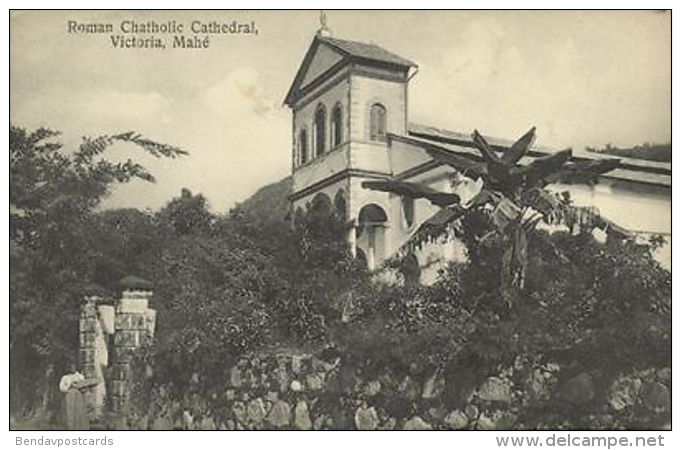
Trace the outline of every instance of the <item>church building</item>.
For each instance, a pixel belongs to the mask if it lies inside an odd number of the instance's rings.
[[[432,159],[425,150],[432,149],[468,156],[477,154],[469,130],[457,132],[411,123],[408,114],[410,80],[417,74],[418,64],[377,45],[334,38],[323,21],[303,60],[284,101],[292,111],[292,191],[290,197],[293,216],[320,201],[332,208],[348,222],[348,241],[354,255],[365,260],[371,270],[399,250],[422,223],[432,218],[439,209],[425,199],[412,199],[391,193],[365,189],[361,184],[368,180],[400,180],[425,184],[443,192],[457,192],[452,182],[455,170]],[[622,227],[643,235],[660,234],[671,237],[671,164],[621,157],[621,164],[617,169],[602,176],[597,185],[557,186],[561,190],[570,190],[576,204],[596,206],[604,216]],[[508,148],[512,142],[488,137],[488,142],[498,150]],[[532,147],[527,160],[551,153],[552,149]],[[573,158],[600,158],[599,153],[573,153]],[[457,249],[444,245],[440,256],[449,257]],[[419,255],[419,264],[424,267],[431,263],[427,256]]]

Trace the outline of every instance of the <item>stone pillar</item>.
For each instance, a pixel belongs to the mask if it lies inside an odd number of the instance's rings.
[[[108,365],[108,337],[111,331],[106,329],[102,321],[102,312],[111,306],[101,305],[102,298],[97,295],[86,295],[82,304],[79,323],[79,349],[80,371],[89,383],[89,388],[83,389],[89,420],[95,420],[101,416],[105,401],[106,393],[106,387],[105,372]]]
[[[136,351],[143,346],[150,345],[154,335],[156,311],[149,308],[149,299],[153,296],[150,283],[135,277],[126,277],[121,283],[123,287],[122,296],[116,305],[115,316],[114,350],[115,362],[113,369],[112,396],[113,410],[118,413],[126,414],[131,387],[132,360]]]
[[[99,297],[95,296],[86,296],[81,306],[79,325],[79,366],[85,378],[94,378],[95,373],[96,345],[96,334],[98,321],[96,303]]]
[[[367,264],[367,269],[372,272],[376,267],[376,226],[367,225],[365,227],[368,234],[368,242],[366,254]]]
[[[347,240],[351,255],[354,259],[356,256],[356,224],[354,220],[349,222],[348,223]]]

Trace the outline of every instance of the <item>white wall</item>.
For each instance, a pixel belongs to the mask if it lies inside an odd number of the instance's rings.
[[[406,101],[406,83],[381,79],[369,78],[360,74],[352,74],[350,78],[351,120],[350,126],[351,132],[351,139],[357,141],[370,141],[370,106],[376,103],[380,103],[387,109],[387,131],[403,135],[406,131],[407,106]]]
[[[301,84],[301,88],[303,88],[334,65],[342,60],[342,56],[337,52],[331,49],[326,44],[320,44],[317,48],[312,58],[309,66]]]

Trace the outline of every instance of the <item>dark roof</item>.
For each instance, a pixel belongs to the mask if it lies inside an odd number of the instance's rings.
[[[411,61],[394,54],[375,44],[339,39],[317,35],[313,40],[304,57],[302,62],[286,95],[284,103],[290,106],[293,102],[305,74],[318,46],[324,44],[343,56],[341,64],[345,64],[354,60],[366,63],[389,65],[397,68],[401,71],[417,65]]]
[[[150,290],[153,288],[153,284],[151,282],[136,276],[128,275],[119,281],[119,285],[124,289],[129,289]]]
[[[416,67],[415,63],[391,52],[375,44],[319,36],[319,40],[326,43],[349,56],[407,67]]]
[[[583,160],[616,159],[620,161],[619,167],[603,175],[604,178],[661,186],[671,188],[671,163],[651,161],[625,157],[616,157],[583,151],[574,151],[571,159],[576,161]],[[427,146],[434,146],[446,151],[464,155],[476,159],[481,159],[470,134],[442,129],[434,127],[410,123],[408,127],[408,136],[402,136],[392,135],[398,139],[407,139],[416,145]],[[554,153],[558,150],[549,147],[533,146],[526,156],[520,161],[521,165],[534,159]],[[492,137],[485,134],[485,138],[494,149],[502,152],[512,145],[513,141]]]

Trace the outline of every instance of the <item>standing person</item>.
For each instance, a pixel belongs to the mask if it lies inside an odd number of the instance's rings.
[[[62,376],[59,384],[59,388],[61,392],[65,393],[65,415],[66,429],[71,430],[89,430],[89,423],[87,417],[84,397],[79,388],[79,383],[83,382],[85,378],[82,373],[77,371],[75,364],[70,364],[68,373]]]

